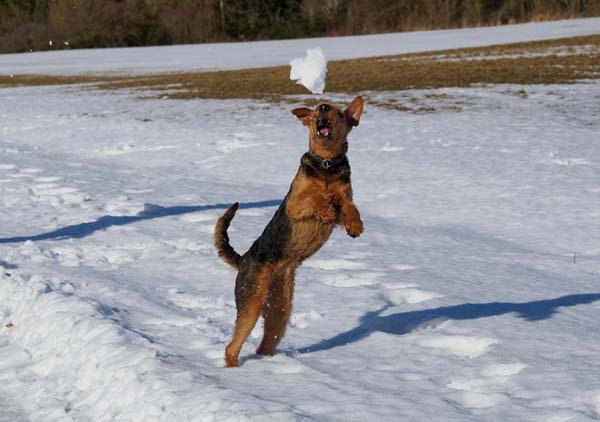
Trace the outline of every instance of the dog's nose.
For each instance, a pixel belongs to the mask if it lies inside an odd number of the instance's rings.
[[[332,107],[326,104],[322,104],[321,106],[320,104],[319,110],[320,108],[320,112],[324,113],[330,110],[331,108]]]

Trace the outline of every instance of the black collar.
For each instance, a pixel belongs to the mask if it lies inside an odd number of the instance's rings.
[[[326,170],[333,170],[347,160],[346,154],[339,155],[331,159],[326,159],[316,154],[311,154],[313,153],[308,152],[308,154],[314,163]]]

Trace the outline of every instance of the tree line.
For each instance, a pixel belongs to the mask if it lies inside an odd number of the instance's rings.
[[[224,41],[275,39],[335,35],[361,34],[504,24],[530,21],[600,15],[600,0],[174,0],[0,0],[0,53],[73,48],[85,48],[162,45]]]

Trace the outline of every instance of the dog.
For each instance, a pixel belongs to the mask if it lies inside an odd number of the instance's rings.
[[[353,202],[350,165],[346,155],[348,148],[347,136],[353,128],[358,125],[363,109],[363,99],[359,96],[354,99],[344,111],[330,104],[321,104],[313,110],[308,108],[296,108],[292,112],[309,130],[309,151],[302,156],[299,169],[285,198],[259,238],[255,241],[246,253],[240,256],[230,245],[227,230],[238,208],[238,203],[233,204],[216,223],[214,240],[219,256],[228,264],[238,271],[235,288],[237,315],[233,337],[225,352],[225,363],[227,367],[235,367],[239,365],[238,357],[242,346],[261,315],[264,319],[264,336],[256,352],[260,355],[272,355],[284,335],[291,312],[294,287],[295,270],[303,261],[318,251],[328,239],[336,225],[343,226],[353,239],[363,233],[363,224],[358,210]]]

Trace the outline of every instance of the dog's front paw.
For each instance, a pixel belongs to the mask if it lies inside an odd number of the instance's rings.
[[[336,214],[335,209],[330,204],[329,206],[325,206],[317,209],[314,214],[317,219],[325,223],[331,223],[335,221],[336,219]]]
[[[346,222],[346,230],[349,236],[355,238],[359,236],[363,233],[364,229],[364,225],[360,219],[356,220]]]

